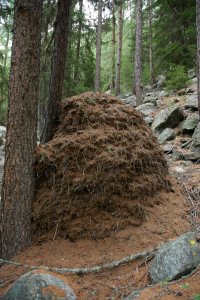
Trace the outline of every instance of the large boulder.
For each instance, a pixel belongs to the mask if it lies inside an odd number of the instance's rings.
[[[192,152],[188,152],[183,154],[183,158],[186,160],[195,161],[200,160],[200,151],[196,151]]]
[[[137,107],[136,108],[137,111],[141,112],[144,117],[148,117],[147,116],[155,111],[155,105],[152,103],[147,103],[140,105]]]
[[[185,105],[184,105],[186,109],[198,110],[198,101],[197,94],[193,94],[187,98],[185,102]]]
[[[152,282],[157,283],[161,281],[169,281],[180,278],[184,275],[188,274],[197,267],[200,263],[200,244],[196,241],[194,232],[190,232],[181,236],[177,239],[171,242],[164,244],[160,250],[159,250],[149,268],[150,276]]]
[[[169,128],[167,128],[158,136],[158,140],[159,144],[162,144],[166,142],[167,141],[172,140],[176,137],[176,133],[173,129]]]
[[[134,95],[132,95],[128,97],[121,100],[122,102],[130,105],[134,107],[137,107],[136,98],[136,96]]]
[[[194,130],[197,126],[199,122],[199,119],[196,117],[190,116],[189,115],[183,123],[182,126],[182,132],[185,133],[190,133],[194,131]]]
[[[192,141],[191,150],[198,151],[200,151],[200,122],[199,122],[192,136]]]
[[[183,119],[183,111],[181,107],[179,105],[178,107],[168,108],[165,109],[160,111],[152,124],[152,130],[156,133],[154,134],[158,135],[166,128],[175,128]]]
[[[57,277],[47,273],[35,273],[33,270],[20,277],[13,285],[0,299],[3,300],[39,300],[50,299],[75,300],[77,299],[74,293],[64,281]]]

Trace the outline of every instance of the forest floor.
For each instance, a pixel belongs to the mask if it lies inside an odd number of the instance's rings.
[[[11,260],[29,266],[45,266],[51,268],[91,268],[97,266],[101,267],[99,272],[90,271],[84,274],[80,272],[78,274],[58,272],[49,272],[59,277],[65,281],[77,296],[78,300],[94,299],[101,300],[105,299],[108,300],[121,299],[127,296],[137,289],[139,292],[138,300],[162,299],[184,299],[190,300],[195,299],[194,294],[200,294],[200,268],[193,274],[176,282],[166,283],[161,282],[155,286],[151,286],[148,270],[152,258],[151,254],[145,257],[141,257],[133,261],[128,261],[116,267],[109,269],[103,268],[103,266],[114,261],[119,261],[125,257],[145,251],[155,247],[186,232],[193,230],[197,221],[195,213],[195,192],[200,189],[199,176],[200,171],[199,164],[195,164],[186,168],[183,174],[176,173],[175,168],[179,166],[179,162],[177,162],[170,167],[170,173],[176,176],[170,178],[172,184],[171,191],[154,192],[154,206],[142,206],[141,210],[144,217],[144,221],[134,226],[129,225],[118,231],[117,228],[107,238],[94,240],[85,238],[72,241],[57,236],[56,231],[53,237],[48,240],[37,242]],[[21,275],[35,268],[5,264],[0,269],[0,296],[4,294],[9,288]],[[37,270],[34,272],[47,272],[46,270]]]

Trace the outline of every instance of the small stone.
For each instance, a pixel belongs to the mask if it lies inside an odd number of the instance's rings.
[[[166,141],[173,140],[176,136],[176,132],[172,129],[170,128],[166,128],[158,137],[158,142],[161,144],[165,143]]]
[[[182,160],[183,158],[183,154],[179,149],[175,148],[173,148],[173,159],[176,161]]]
[[[189,118],[188,116],[184,122],[183,121],[182,127],[182,131],[183,133],[187,133],[193,131],[194,131],[194,130],[197,126],[199,122],[199,119],[195,117],[191,116],[189,116]]]

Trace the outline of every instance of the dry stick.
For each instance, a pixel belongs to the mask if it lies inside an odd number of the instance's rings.
[[[52,271],[62,273],[68,273],[83,274],[91,272],[99,272],[105,269],[111,269],[125,263],[128,263],[134,261],[139,258],[151,255],[154,256],[159,247],[154,247],[147,251],[142,252],[135,254],[131,254],[130,256],[122,258],[122,259],[118,261],[114,261],[111,263],[106,264],[101,266],[97,266],[90,268],[60,268],[54,267],[52,268],[44,266],[31,266],[16,262],[0,259],[0,264],[6,263],[22,267],[33,269],[39,269]]]

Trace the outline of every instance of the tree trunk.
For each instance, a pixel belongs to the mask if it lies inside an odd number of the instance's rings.
[[[116,77],[116,81],[115,94],[116,96],[120,94],[120,77],[121,63],[121,59],[122,43],[123,25],[122,7],[122,0],[121,0],[119,6],[119,13],[118,30],[118,41],[117,58],[117,66]]]
[[[142,0],[136,0],[136,43],[135,54],[134,73],[134,78],[135,92],[136,96],[137,106],[141,104],[142,100]]]
[[[74,80],[77,81],[78,79],[79,62],[80,52],[81,37],[82,23],[82,18],[83,4],[83,0],[79,0],[79,18],[78,35],[77,43],[76,54],[76,59],[74,75]]]
[[[102,0],[99,0],[98,11],[98,20],[97,37],[96,55],[96,61],[95,78],[95,92],[100,90],[100,76],[101,58],[101,40],[102,22],[102,7],[103,5]]]
[[[149,38],[150,46],[149,50],[150,66],[150,84],[153,85],[154,81],[154,68],[153,51],[153,38],[152,23],[153,15],[152,8],[150,8],[149,13]],[[152,0],[148,0],[148,6],[151,7],[152,5]]]
[[[44,143],[48,142],[53,137],[53,131],[57,124],[59,115],[59,105],[61,100],[62,94],[62,89],[64,77],[65,63],[66,57],[67,41],[67,37],[69,21],[69,13],[71,4],[71,0],[58,0],[58,8],[56,20],[55,25],[55,34],[53,54],[52,59],[50,80],[49,87],[47,103],[47,110],[45,122],[43,132],[41,138],[41,142]]]
[[[37,138],[37,111],[38,93],[40,60],[40,36],[41,14],[41,0],[15,0],[14,13],[14,25],[10,77],[8,103],[7,130],[5,154],[5,161],[4,176],[2,190],[2,196],[0,210],[0,256],[7,260],[11,258],[30,244],[31,237],[30,232],[30,215],[34,192],[34,182],[33,159]]]
[[[198,94],[198,105],[199,117],[200,115],[200,0],[196,0],[196,17],[197,33],[197,74],[198,82],[197,86]]]
[[[110,88],[111,92],[114,90],[115,86],[115,52],[116,40],[115,35],[116,27],[115,10],[115,0],[113,0],[112,5],[112,71],[111,84]]]

